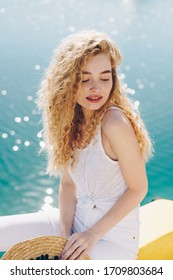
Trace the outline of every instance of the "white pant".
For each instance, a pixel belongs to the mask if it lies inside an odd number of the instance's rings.
[[[51,210],[42,211],[35,213],[25,214],[6,216],[0,216],[0,252],[4,252],[8,250],[12,246],[17,243],[24,240],[33,238],[41,236],[52,235],[56,235],[56,236],[60,235],[59,230],[59,209],[55,208]],[[89,258],[97,260],[117,260],[126,260],[135,259],[133,255],[129,252],[124,250],[117,244],[103,240],[99,240],[95,245],[89,254]]]

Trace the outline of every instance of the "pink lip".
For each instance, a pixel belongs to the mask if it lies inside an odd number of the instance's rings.
[[[91,96],[87,96],[87,98],[98,98],[102,96],[97,95],[89,95]]]
[[[102,96],[92,95],[90,96],[88,96],[86,97],[87,101],[92,102],[90,103],[95,103],[99,102],[102,98]]]

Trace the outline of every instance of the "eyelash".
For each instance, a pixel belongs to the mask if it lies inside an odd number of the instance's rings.
[[[83,80],[82,83],[85,83],[89,81],[89,79],[85,80]],[[101,81],[109,81],[109,79],[101,79]]]

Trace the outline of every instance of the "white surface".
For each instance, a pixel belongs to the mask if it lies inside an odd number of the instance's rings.
[[[159,199],[140,207],[140,218],[141,222],[140,229],[140,247],[142,247],[151,242],[168,233],[173,231],[173,201],[164,199]]]

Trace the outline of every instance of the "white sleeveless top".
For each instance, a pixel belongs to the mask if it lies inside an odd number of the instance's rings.
[[[120,169],[119,162],[111,159],[107,156],[102,145],[101,130],[101,123],[95,136],[87,147],[83,149],[79,149],[78,161],[73,169],[69,167],[69,172],[76,186],[78,196],[73,226],[75,231],[83,231],[90,227],[100,219],[117,201],[120,198],[127,188]],[[116,243],[133,253],[136,254],[138,249],[139,229],[139,206],[138,206],[133,210],[101,238],[104,240],[108,240]],[[110,107],[109,109],[120,109],[116,107]]]

